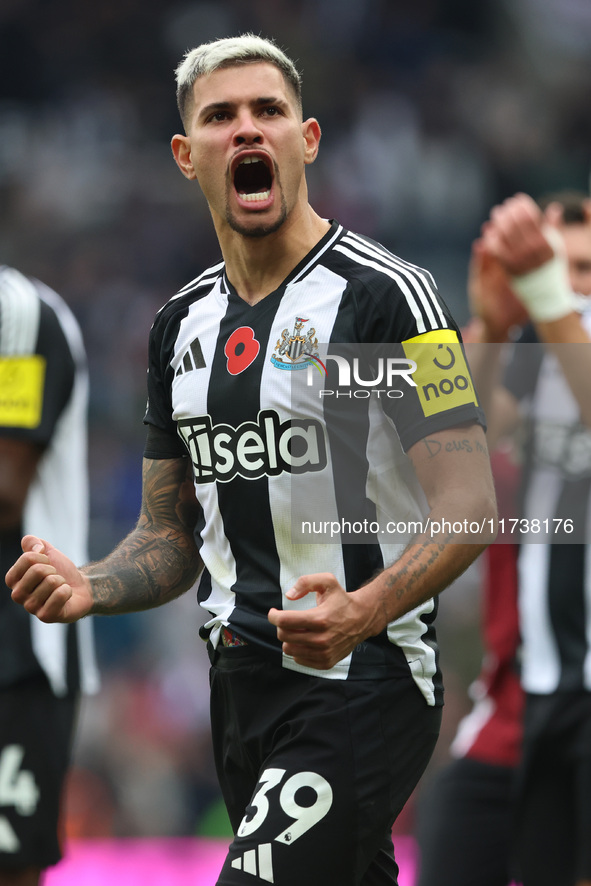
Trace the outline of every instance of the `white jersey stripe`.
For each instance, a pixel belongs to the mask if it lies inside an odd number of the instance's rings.
[[[429,275],[433,285],[427,280],[427,276],[421,268],[401,260],[396,256],[384,249],[380,249],[368,243],[357,235],[349,234],[343,238],[343,242],[349,244],[373,257],[377,257],[387,265],[400,271],[411,283],[417,294],[433,328],[447,327],[447,323],[436,295],[433,278]],[[437,313],[439,320],[434,317]]]
[[[205,366],[198,370],[201,384],[195,384],[195,371],[175,377],[173,386],[176,397],[188,396],[184,391],[190,391],[195,408],[194,415],[203,415],[207,413],[207,398],[216,347],[221,323],[227,307],[227,296],[220,297],[221,280],[215,283],[219,273],[198,277],[200,286],[208,278],[210,292],[190,306],[186,316],[180,324],[171,365],[175,372],[196,336],[199,340]],[[214,627],[210,638],[213,645],[217,645],[222,625],[227,623],[235,606],[235,593],[230,589],[235,586],[237,577],[236,564],[228,539],[224,532],[224,526],[219,507],[217,484],[199,484],[196,488],[197,497],[208,520],[201,552],[211,577],[212,592],[207,602],[207,608],[214,616],[206,623],[205,628]]]
[[[303,610],[315,605],[314,595],[310,595],[292,602],[284,596],[300,575],[327,572],[333,573],[341,584],[345,585],[345,569],[341,544],[308,544],[294,545],[285,527],[302,515],[302,510],[308,515],[318,507],[315,498],[321,491],[324,505],[336,520],[338,511],[332,484],[320,484],[316,473],[297,475],[284,473],[269,479],[269,499],[280,566],[280,582],[283,609]],[[346,281],[319,265],[314,273],[315,285],[306,287],[294,280],[288,286],[275,316],[270,336],[271,343],[277,341],[283,328],[292,326],[294,316],[314,317],[315,334],[322,341],[329,341],[337,316]],[[280,372],[270,360],[266,360],[261,380],[262,404],[265,408],[281,408],[290,403],[295,414],[303,414],[311,408],[309,402],[309,389],[303,382],[302,373]],[[345,679],[348,673],[351,661],[350,654],[330,670],[309,669],[282,653],[282,664],[287,669],[332,679]],[[326,474],[330,475],[332,471],[330,448],[328,446]],[[317,400],[317,419],[323,415],[321,401]]]
[[[555,691],[560,681],[560,659],[555,636],[552,630],[548,608],[544,601],[551,549],[550,545],[526,543],[521,546],[518,563],[519,577],[519,604],[521,628],[523,641],[522,683],[526,691],[543,694]]]
[[[390,641],[402,649],[413,677],[426,699],[428,704],[433,705],[435,701],[433,682],[437,669],[436,651],[423,641],[422,637],[427,631],[427,625],[419,618],[423,614],[429,614],[434,610],[435,603],[432,598],[387,626],[387,634]]]
[[[220,274],[224,267],[224,263],[222,262],[206,271],[192,281],[180,290],[163,305],[156,314],[156,319],[167,306],[167,305],[192,292],[196,292],[201,286],[208,286],[212,284]]]
[[[86,366],[86,356],[81,332],[73,314],[64,302],[46,285],[38,282],[39,297],[53,309],[58,318],[78,367],[74,389],[71,398],[56,427],[52,443],[40,465],[38,483],[43,485],[42,496],[59,501],[64,520],[63,529],[58,529],[56,514],[51,518],[53,538],[62,550],[67,549],[69,556],[78,566],[88,561],[87,531],[89,508],[89,496],[86,475],[87,445],[86,418],[88,395],[88,376]],[[49,625],[40,623],[35,619],[32,623],[32,639],[34,650],[48,677],[57,696],[66,692],[66,676],[67,658],[65,625]],[[100,689],[100,679],[97,666],[92,623],[87,618],[76,623],[81,688],[84,693],[93,694]],[[46,506],[31,493],[26,512],[26,519],[33,525],[41,525]],[[57,475],[58,460],[62,465],[59,476],[69,476],[69,488],[67,496],[55,489],[49,492],[52,477]],[[64,532],[63,540],[59,539],[57,532]],[[50,535],[48,526],[44,534]],[[51,466],[44,464],[51,459]]]
[[[188,283],[177,292],[173,299],[193,290],[203,283],[213,280],[224,269],[224,262],[221,262],[216,265],[211,267]]]
[[[40,305],[34,285],[19,272],[11,268],[5,267],[0,272],[0,353],[6,356],[21,354],[28,354],[34,352],[38,336],[40,317]]]
[[[420,334],[427,331],[424,318],[415,298],[403,278],[393,270],[361,256],[341,245],[337,245],[334,249],[340,252],[357,263],[374,269],[388,276],[396,282],[403,293],[417,325],[417,332]]]
[[[368,251],[380,256],[396,265],[407,269],[418,274],[422,277],[428,277],[434,290],[436,289],[433,277],[428,270],[412,263],[391,252],[382,245],[374,241],[368,241],[360,235],[350,231],[342,239],[363,247]]]

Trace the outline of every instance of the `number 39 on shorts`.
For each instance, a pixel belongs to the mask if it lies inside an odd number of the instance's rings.
[[[272,808],[272,803],[278,803],[282,811],[293,819],[293,823],[273,838],[277,841],[286,844],[292,843],[325,817],[333,803],[333,791],[327,780],[317,773],[309,771],[296,773],[283,782],[286,769],[269,768],[262,773],[258,788],[251,801],[249,811],[242,821],[237,832],[237,838],[246,837],[252,834],[263,824]],[[301,788],[311,789],[315,793],[315,798],[311,805],[299,805],[296,796]],[[273,790],[280,787],[279,792]]]

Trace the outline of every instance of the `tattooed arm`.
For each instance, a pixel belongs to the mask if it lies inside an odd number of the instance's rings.
[[[100,562],[77,569],[71,561],[47,542],[29,535],[23,539],[23,554],[7,574],[6,581],[12,592],[13,599],[45,622],[72,622],[88,614],[113,614],[144,610],[161,605],[181,595],[194,584],[202,565],[193,535],[193,531],[200,512],[192,486],[190,462],[186,459],[144,460],[142,506],[137,526],[110,555]]]
[[[332,574],[301,576],[286,596],[294,601],[311,592],[316,593],[316,607],[302,611],[271,609],[269,619],[276,627],[285,653],[291,655],[300,664],[323,669],[332,667],[364,640],[381,632],[388,624],[440,592],[462,573],[494,538],[496,530],[496,510],[494,490],[484,432],[480,426],[472,425],[441,431],[415,444],[408,452],[427,498],[430,510],[422,532],[415,537],[398,560],[356,591],[347,593]]]

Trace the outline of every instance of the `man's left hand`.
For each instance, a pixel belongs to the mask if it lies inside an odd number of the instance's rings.
[[[359,592],[348,593],[331,573],[321,573],[300,577],[286,595],[289,600],[300,599],[310,593],[316,593],[316,606],[305,610],[286,610],[270,609],[268,617],[270,622],[277,627],[277,636],[282,644],[284,653],[294,658],[298,664],[321,670],[330,669],[349,654],[361,642],[374,633],[367,608],[363,605]]]

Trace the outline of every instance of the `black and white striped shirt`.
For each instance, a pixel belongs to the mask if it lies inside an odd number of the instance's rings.
[[[302,517],[332,521],[371,519],[418,520],[426,515],[426,503],[404,451],[433,430],[481,419],[463,356],[456,361],[446,343],[457,340],[457,330],[428,272],[399,259],[374,241],[350,232],[333,222],[327,234],[273,293],[251,306],[239,297],[226,277],[224,264],[216,265],[186,286],[159,313],[151,330],[146,423],[160,433],[149,431],[145,455],[152,459],[190,454],[203,515],[198,531],[201,554],[206,568],[199,586],[198,599],[209,614],[210,641],[216,646],[223,625],[229,625],[248,641],[267,649],[284,667],[333,679],[411,674],[430,704],[442,701],[434,631],[435,601],[429,601],[390,625],[382,635],[365,642],[329,671],[308,670],[284,655],[266,615],[271,607],[307,608],[314,605],[314,594],[292,603],[284,595],[300,575],[330,571],[347,590],[354,590],[399,556],[404,545],[386,534],[368,532],[356,543],[347,525],[332,540],[293,534]],[[358,398],[339,388],[338,362],[324,356],[322,342],[328,349],[362,345],[380,355],[389,344],[410,342],[417,347],[426,342],[445,355],[444,370],[433,370],[416,389],[408,385],[399,399],[369,395]],[[399,360],[410,355],[406,345],[396,344]]]
[[[26,498],[22,526],[0,535],[0,569],[2,577],[21,553],[20,540],[22,535],[31,533],[47,539],[80,565],[87,561],[88,503],[87,458],[87,416],[88,382],[85,354],[81,334],[73,314],[61,298],[41,282],[27,278],[15,269],[0,265],[0,436],[37,443],[43,451]],[[44,624],[11,601],[9,590],[2,580],[0,587],[0,686],[8,687],[44,671],[55,694],[62,696],[80,689],[94,692],[98,684],[91,623],[87,618],[76,625]]]
[[[514,349],[514,356],[507,369],[505,385],[522,403],[528,430],[524,471],[522,516],[528,520],[549,521],[550,526],[558,527],[560,520],[572,520],[573,533],[551,529],[544,543],[535,543],[536,535],[530,533],[521,545],[519,556],[519,604],[522,641],[522,683],[527,692],[538,694],[585,689],[591,690],[591,563],[589,541],[591,529],[591,431],[582,425],[578,406],[562,373],[556,356],[547,352],[537,343],[531,330],[526,330]],[[591,305],[582,301],[582,322],[591,332]]]

